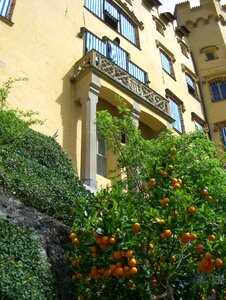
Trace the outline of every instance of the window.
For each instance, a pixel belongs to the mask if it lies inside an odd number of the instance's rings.
[[[215,58],[215,56],[213,52],[207,52],[206,54],[205,52],[207,62],[208,61],[216,59]]]
[[[186,44],[182,39],[183,38],[177,38],[178,43],[180,44],[181,51],[188,59],[189,57],[189,52],[190,54],[189,48]]]
[[[200,122],[195,121],[195,129],[200,131],[203,132],[204,130],[203,126],[199,123]]]
[[[180,105],[179,105],[172,99],[170,99],[170,108],[172,115],[173,119],[175,119],[175,122],[173,123],[173,127],[178,131],[181,133],[183,133],[183,131],[182,118]]]
[[[225,127],[221,129],[222,134],[222,138],[224,146],[226,146],[226,127]]]
[[[106,147],[104,139],[99,137],[97,140],[97,174],[98,174],[104,177],[107,177],[106,162]]]
[[[211,46],[207,46],[201,49],[200,48],[200,53],[203,53],[204,55],[205,60],[208,61],[214,60],[218,58],[217,53],[217,52],[219,48],[217,45],[209,45]]]
[[[138,35],[138,30],[136,25],[134,25],[133,21],[126,17],[119,8],[112,4],[111,1],[107,0],[86,0],[85,5],[85,7],[95,14],[97,16],[103,20],[112,28],[117,31],[123,36],[131,42],[136,45],[139,46]]]
[[[211,93],[212,91],[212,97],[213,101],[216,101],[226,99],[226,80],[221,80],[217,81],[210,83]]]
[[[205,131],[206,128],[207,130],[207,125],[205,121],[201,118],[194,112],[191,113],[191,118],[193,122],[194,120],[195,130],[198,130],[204,133]]]
[[[170,75],[173,77],[175,77],[174,74],[173,66],[172,65],[172,61],[171,57],[166,54],[166,53],[161,50],[160,51],[160,55],[162,64],[162,68]]]
[[[190,74],[186,73],[185,72],[185,76],[186,80],[189,93],[193,96],[197,98],[198,94],[197,96],[197,89],[195,80]]]
[[[11,20],[12,15],[15,4],[15,0],[0,0],[0,16],[1,16],[9,20]]]

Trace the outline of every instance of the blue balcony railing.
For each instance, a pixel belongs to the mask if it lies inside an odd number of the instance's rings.
[[[89,31],[86,31],[85,38],[85,51],[86,53],[93,49],[97,51],[104,56],[108,58],[121,68],[126,71],[131,75],[143,83],[147,83],[148,79],[147,74],[144,70],[137,66],[136,64],[129,60],[129,54],[124,50],[120,47],[108,39],[108,40],[104,41],[100,39]]]

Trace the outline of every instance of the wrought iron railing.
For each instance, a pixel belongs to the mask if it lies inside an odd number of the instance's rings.
[[[122,69],[110,60],[96,51],[92,50],[89,52],[78,61],[76,62],[75,67],[75,72],[73,76],[72,81],[76,79],[79,75],[89,68],[92,67],[99,70],[102,73],[135,94],[141,98],[147,103],[164,113],[170,116],[169,101],[160,95],[149,87],[138,80],[131,75],[129,73]]]

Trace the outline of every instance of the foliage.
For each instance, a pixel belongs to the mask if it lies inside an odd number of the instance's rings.
[[[27,300],[32,299],[41,300],[54,299],[53,282],[50,266],[40,255],[41,249],[36,239],[29,233],[13,225],[2,219],[0,219],[0,298],[7,300],[25,299]]]
[[[112,295],[117,299],[205,299],[211,294],[217,294],[218,298],[223,297],[226,279],[225,277],[226,249],[225,235],[226,229],[225,213],[226,181],[225,171],[222,166],[223,161],[216,157],[217,149],[200,131],[180,136],[176,136],[169,132],[164,133],[154,140],[144,140],[133,124],[129,111],[123,110],[118,117],[113,117],[106,111],[100,112],[97,121],[100,135],[106,140],[108,145],[118,157],[118,166],[125,175],[120,179],[109,189],[105,189],[99,192],[94,200],[90,203],[89,199],[82,199],[80,210],[80,219],[76,220],[71,230],[71,250],[68,255],[73,273],[72,277],[77,291],[77,295],[81,295],[86,299],[111,299]],[[120,144],[122,134],[126,135],[126,144]]]
[[[23,113],[18,110],[7,109],[6,98],[9,93],[13,80],[10,80],[7,84],[0,89],[0,102],[4,109],[0,111],[0,186],[3,186],[5,190],[14,195],[25,204],[33,207],[42,212],[61,220],[66,224],[72,224],[75,217],[75,213],[72,208],[76,207],[78,199],[83,196],[91,197],[91,195],[84,187],[75,174],[73,164],[56,141],[52,138],[48,137],[29,128],[30,125],[38,122],[34,117],[34,112]]]

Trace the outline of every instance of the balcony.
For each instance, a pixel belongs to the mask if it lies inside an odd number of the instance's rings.
[[[169,101],[160,95],[150,88],[145,84],[138,80],[126,71],[121,68],[109,59],[102,55],[98,52],[94,50],[91,50],[78,61],[77,61],[75,65],[74,74],[71,79],[71,83],[72,82],[76,81],[82,74],[91,71],[95,72],[109,80],[114,84],[119,85],[127,90],[128,93],[132,93],[136,96],[152,109],[153,109],[158,113],[163,114],[170,119],[171,119],[169,104]]]

